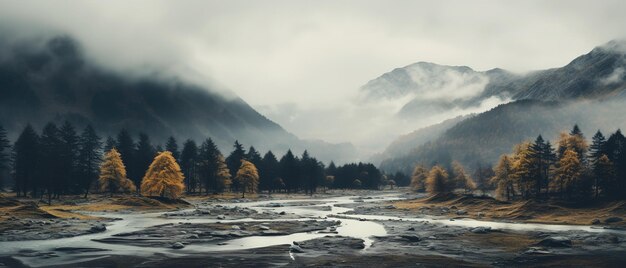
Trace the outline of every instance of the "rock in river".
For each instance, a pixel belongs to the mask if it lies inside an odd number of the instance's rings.
[[[89,231],[91,233],[95,233],[104,232],[106,230],[106,226],[103,224],[98,224],[93,226],[92,226]]]
[[[185,247],[185,245],[180,242],[175,242],[177,243],[172,244],[172,248],[177,249],[181,249]]]
[[[302,248],[300,246],[296,245],[291,245],[290,248],[290,252],[297,253],[302,253],[304,252]]]
[[[560,237],[557,236],[553,237],[549,237],[544,239],[537,244],[546,247],[571,247],[572,243],[570,239],[565,237]]]

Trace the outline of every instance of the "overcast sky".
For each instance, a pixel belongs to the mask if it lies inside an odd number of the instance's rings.
[[[0,1],[0,25],[24,34],[39,30],[57,30],[66,32],[83,42],[89,56],[112,68],[127,70],[158,68],[212,81],[236,93],[253,106],[300,137],[325,139],[331,141],[350,141],[354,133],[346,124],[335,119],[345,112],[345,102],[352,102],[360,86],[386,72],[419,61],[426,61],[450,65],[467,65],[479,71],[499,67],[518,72],[562,66],[574,58],[609,40],[626,37],[626,1],[440,1],[340,1],[240,1],[226,0],[222,1]]]

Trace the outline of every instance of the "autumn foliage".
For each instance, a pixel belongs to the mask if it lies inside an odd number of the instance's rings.
[[[448,172],[440,166],[434,166],[430,171],[426,180],[426,189],[428,193],[433,194],[448,192],[450,189],[448,180],[449,176]]]
[[[120,153],[114,148],[107,152],[103,161],[100,167],[100,174],[99,178],[100,190],[103,192],[108,192],[112,195],[117,192],[132,192],[136,190],[136,188],[132,181],[126,177],[126,170],[121,158]]]
[[[155,157],[144,177],[141,184],[141,191],[144,196],[155,196],[164,197],[172,199],[177,199],[182,193],[185,188],[184,181],[184,177],[179,166],[171,152],[165,150]]]
[[[242,197],[245,197],[245,192],[254,193],[258,191],[259,177],[258,172],[256,166],[252,163],[246,160],[241,160],[241,165],[238,171],[235,179],[238,183],[241,189]]]

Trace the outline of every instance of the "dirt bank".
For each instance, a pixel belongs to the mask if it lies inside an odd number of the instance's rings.
[[[550,200],[540,201],[531,200],[508,202],[499,201],[489,197],[446,195],[441,195],[411,200],[393,201],[388,204],[396,209],[407,211],[411,213],[440,216],[457,217],[463,217],[485,220],[508,221],[532,223],[586,225],[592,224],[622,228],[626,228],[626,202],[593,202],[583,205]]]

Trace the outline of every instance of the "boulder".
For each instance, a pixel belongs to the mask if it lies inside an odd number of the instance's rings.
[[[92,226],[89,231],[91,233],[95,233],[104,232],[106,230],[106,226],[103,224],[98,224],[93,226]]]
[[[595,219],[591,221],[591,224],[594,225],[600,224],[602,222],[598,219]]]
[[[284,215],[287,213],[284,211],[282,211],[278,214],[280,215]]]
[[[389,205],[384,208],[388,209],[395,209],[397,208],[393,205]]]
[[[466,215],[467,213],[467,211],[463,210],[457,210],[456,213],[458,215]]]
[[[225,218],[225,216],[223,215],[219,215],[218,214],[217,219],[222,220],[226,219]]]
[[[270,227],[262,225],[261,226],[260,224],[259,229],[264,230],[270,230]]]
[[[180,242],[177,242],[171,245],[173,246],[170,246],[174,249],[181,249],[185,247],[185,245],[184,244]]]
[[[304,251],[300,246],[296,245],[290,245],[290,249],[289,247],[290,252],[295,253],[303,253]]]
[[[411,242],[419,242],[421,240],[420,237],[419,237],[415,235],[401,235],[400,237]]]
[[[565,237],[560,237],[557,236],[553,237],[548,237],[539,242],[538,245],[546,247],[571,247],[572,243],[570,239]]]

